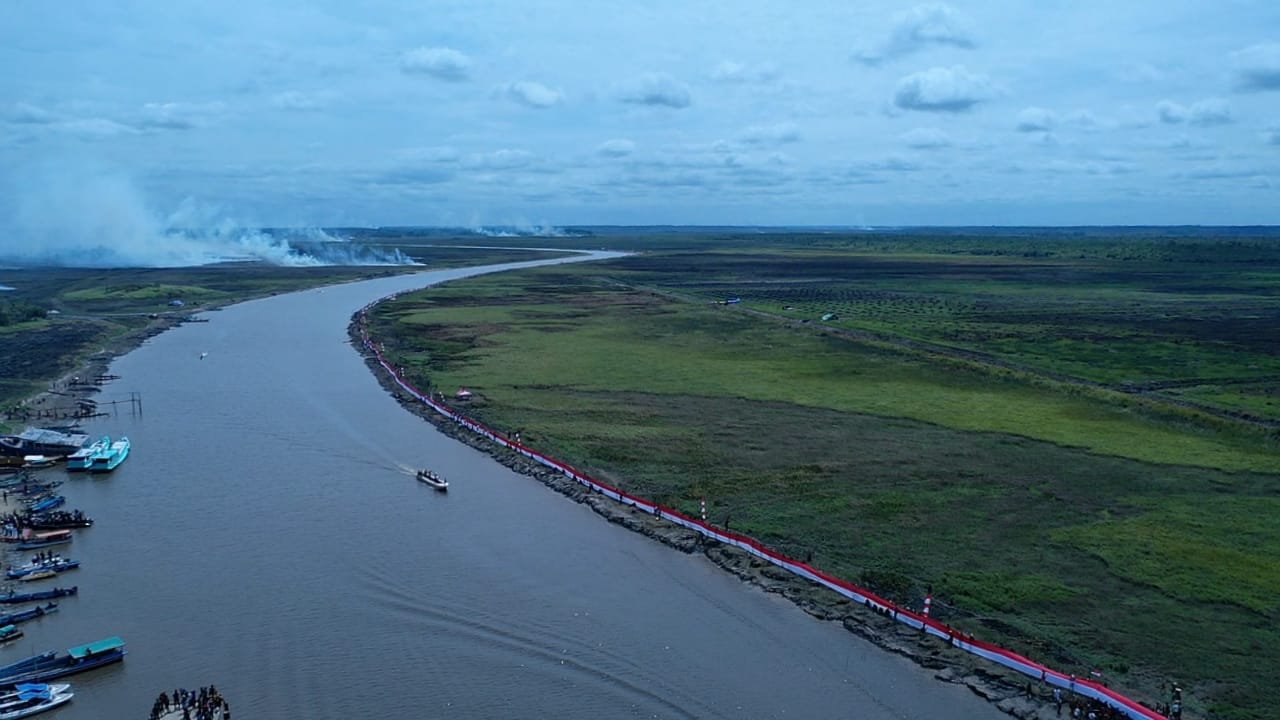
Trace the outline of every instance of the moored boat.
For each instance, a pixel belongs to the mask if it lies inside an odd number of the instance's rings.
[[[124,641],[118,637],[112,637],[68,649],[65,653],[45,652],[9,667],[22,666],[15,670],[7,668],[0,669],[0,684],[34,683],[43,682],[90,670],[99,667],[121,661],[126,653]]]
[[[18,435],[0,436],[0,454],[20,457],[30,455],[42,455],[54,457],[61,457],[72,453],[84,446],[88,439],[87,435],[80,433],[70,433],[49,429],[29,428]]]
[[[94,521],[79,510],[70,511],[54,510],[28,516],[23,522],[25,527],[42,530],[55,530],[62,529],[83,528],[92,526]]]
[[[58,611],[58,604],[50,602],[45,605],[11,613],[0,615],[0,625],[5,625],[16,624],[41,617]]]
[[[107,449],[98,453],[93,456],[89,469],[93,473],[103,473],[113,471],[128,457],[131,447],[130,442],[127,437],[123,437],[111,443]]]
[[[22,538],[18,543],[16,547],[21,550],[30,550],[56,546],[71,543],[73,536],[71,530],[64,529],[37,533],[24,533]]]
[[[0,595],[0,603],[7,604],[13,604],[44,600],[49,600],[61,597],[74,595],[78,595],[78,586],[73,586],[69,588],[56,588],[49,590],[26,593],[21,593],[11,592],[5,595]],[[0,667],[0,675],[4,672]]]
[[[92,444],[77,450],[66,458],[66,469],[72,472],[89,470],[96,455],[109,449],[112,443],[109,436],[104,436]]]
[[[416,477],[418,481],[428,485],[439,491],[443,492],[447,491],[449,485],[448,481],[433,471],[424,469],[417,471]]]
[[[0,696],[0,720],[16,720],[37,715],[69,702],[74,697],[68,684],[46,685],[43,690],[20,686],[11,696]]]
[[[50,561],[40,562],[33,561],[27,564],[9,569],[5,575],[10,579],[25,579],[34,574],[44,572],[49,572],[53,575],[80,567],[80,561],[61,558],[60,557]]]

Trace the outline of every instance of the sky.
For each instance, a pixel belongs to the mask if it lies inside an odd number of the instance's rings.
[[[360,2],[9,2],[0,11],[0,233],[0,246],[111,230],[123,236],[174,227],[495,226],[546,228],[580,225],[1219,225],[1280,223],[1280,2],[1260,1],[997,0],[947,3],[600,0]]]

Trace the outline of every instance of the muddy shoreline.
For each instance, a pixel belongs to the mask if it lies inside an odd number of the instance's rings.
[[[405,392],[362,344],[359,323],[354,320],[349,327],[350,340],[378,381],[405,409],[430,423],[442,433],[483,452],[510,469],[536,479],[553,490],[591,508],[608,521],[640,533],[683,552],[700,554],[745,582],[768,592],[778,593],[817,619],[841,623],[846,630],[933,671],[938,680],[963,685],[1015,718],[1046,720],[1069,716],[1069,706],[1064,702],[1060,715],[1049,686],[955,648],[939,638],[927,635],[742,551],[588,490],[582,484],[478,435],[445,418]]]

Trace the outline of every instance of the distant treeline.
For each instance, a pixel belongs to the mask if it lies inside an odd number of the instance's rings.
[[[43,318],[46,312],[43,308],[23,301],[16,301],[0,300],[0,326],[6,326]]]

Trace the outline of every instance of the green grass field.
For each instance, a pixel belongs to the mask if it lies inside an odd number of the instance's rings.
[[[819,273],[807,249],[794,269],[783,253],[752,248],[733,252],[648,254],[613,262],[477,278],[418,293],[379,307],[371,321],[374,333],[417,382],[451,392],[462,385],[477,393],[471,412],[498,428],[521,431],[526,441],[627,489],[694,513],[705,496],[714,520],[914,605],[931,585],[948,621],[1074,672],[1102,669],[1115,685],[1160,701],[1159,685],[1175,677],[1193,692],[1192,709],[1232,718],[1264,718],[1280,697],[1262,669],[1280,667],[1280,575],[1274,560],[1280,547],[1280,449],[1269,431],[1250,421],[1214,422],[1154,405],[1162,395],[1099,395],[872,343],[850,342],[806,325],[789,325],[709,302],[734,296],[767,309],[797,308],[796,301],[752,299],[765,282]],[[825,251],[820,265],[846,296],[866,282],[867,304],[889,298],[878,331],[934,341],[996,294],[983,282],[952,278],[936,253],[907,263],[912,272],[936,276],[905,294],[888,279],[849,270],[875,264],[860,254],[839,264]],[[1187,344],[1207,376],[1231,381],[1275,360],[1250,338],[1234,345],[1211,336],[1222,330],[1187,319],[1238,295],[1218,289],[1211,301],[1185,302],[1165,345],[1118,345],[1108,368],[1096,369],[1099,338],[1044,355],[1053,372],[1070,375],[1073,361],[1138,384],[1169,380],[1161,357]],[[1041,289],[1023,276],[1012,295],[1028,309],[1021,328],[1004,301],[998,311],[1022,347],[999,351],[1034,366],[1029,335],[1078,326],[1043,309],[1039,298],[1091,309],[1085,319],[1115,335],[1129,334],[1142,310],[1114,311],[1156,291],[1108,287],[1096,278],[1069,292]],[[985,258],[963,257],[954,273],[995,272]],[[1020,259],[999,257],[1001,272],[1016,273]],[[914,306],[928,322],[894,319]],[[812,310],[831,308],[833,298],[813,300]],[[986,336],[969,347],[993,353]]]

